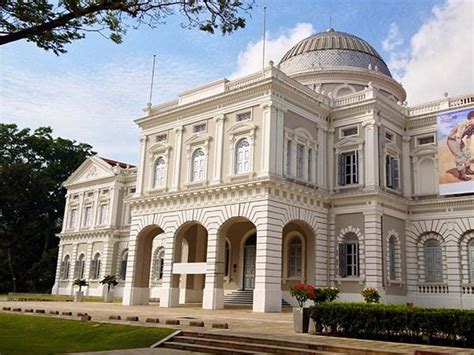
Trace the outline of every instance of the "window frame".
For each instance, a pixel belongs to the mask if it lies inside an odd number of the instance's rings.
[[[385,155],[384,167],[385,179],[385,187],[391,190],[396,191],[400,191],[401,187],[400,160],[399,155],[392,154],[387,152]]]
[[[237,140],[235,144],[234,163],[234,174],[238,175],[242,174],[246,174],[250,173],[252,168],[251,165],[251,153],[252,149],[250,141],[247,137],[242,137]],[[244,142],[246,142],[246,149],[243,149],[244,157],[241,162],[239,158],[241,146],[240,148],[239,145]],[[243,168],[239,170],[239,165],[243,165]],[[247,157],[245,159],[245,153],[247,153]],[[247,168],[244,166],[247,165]]]
[[[351,232],[350,234],[348,233],[344,236],[338,247],[339,257],[339,268],[338,272],[340,278],[347,279],[357,279],[361,277],[360,258],[360,242],[358,237],[355,233]],[[349,247],[354,250],[348,251]],[[349,258],[351,259],[349,263]]]
[[[360,133],[359,125],[357,123],[356,125],[352,125],[340,127],[339,130],[339,139],[343,139],[353,137],[358,137]],[[356,128],[356,133],[354,134],[345,135],[344,132]]]
[[[339,187],[354,186],[360,185],[360,154],[358,149],[351,149],[353,150],[342,151],[337,153],[337,183]],[[349,164],[350,170],[347,174],[347,168],[346,157],[350,156],[355,156]],[[348,175],[350,178],[348,184],[347,180]]]
[[[198,147],[194,149],[191,155],[191,165],[189,181],[193,183],[198,182],[203,182],[207,180],[207,174],[208,166],[207,155],[203,147]],[[202,165],[200,169],[196,169],[196,162]],[[200,157],[201,157],[198,161],[196,155],[200,152]],[[196,178],[196,171],[198,174],[198,178]],[[202,177],[200,177],[200,172],[202,172]]]
[[[441,243],[439,240],[432,238],[425,241],[423,245],[424,264],[425,278],[425,283],[438,284],[444,283],[444,269],[443,251]],[[430,270],[429,259],[429,253],[433,254],[432,270]],[[439,255],[439,267],[436,266],[438,259],[437,261],[436,251]],[[428,245],[436,243],[438,245]],[[438,278],[436,274],[440,274]],[[428,275],[433,274],[433,277]]]
[[[154,162],[153,167],[154,167],[153,172],[153,181],[152,188],[154,189],[158,189],[163,188],[166,186],[167,164],[167,160],[164,156],[160,155],[161,156],[158,156]],[[157,183],[158,175],[159,170],[158,172],[159,163],[162,162],[161,167],[161,183]]]
[[[415,147],[432,146],[437,144],[437,138],[435,133],[429,133],[431,134],[426,134],[415,136]],[[419,140],[424,138],[428,138],[429,137],[433,138],[433,142],[428,143],[424,143],[420,144],[419,141]]]

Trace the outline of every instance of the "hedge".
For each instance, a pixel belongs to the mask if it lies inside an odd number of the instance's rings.
[[[402,305],[327,302],[311,307],[311,318],[315,321],[317,333],[326,335],[350,337],[357,338],[432,344],[470,347],[474,347],[474,310],[467,310],[440,308],[432,308],[410,307]]]

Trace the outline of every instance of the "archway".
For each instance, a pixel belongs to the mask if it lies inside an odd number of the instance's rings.
[[[192,303],[202,303],[203,299],[203,291],[205,283],[205,269],[207,258],[207,253],[208,233],[205,227],[195,221],[186,223],[178,229],[175,235],[175,247],[173,260],[174,264],[173,279],[172,283],[179,288],[179,304]]]
[[[283,297],[288,301],[293,301],[289,294],[289,287],[298,284],[315,284],[315,234],[312,227],[306,222],[301,220],[293,220],[286,224],[283,229],[282,248],[282,287]]]
[[[148,304],[150,295],[150,271],[154,238],[163,233],[163,231],[159,226],[151,225],[144,228],[137,236],[135,245],[131,244],[129,248],[128,260],[130,260],[131,267],[126,271],[126,288],[124,291],[123,304],[128,305],[133,305]]]

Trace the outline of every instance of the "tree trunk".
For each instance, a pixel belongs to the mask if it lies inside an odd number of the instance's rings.
[[[10,272],[12,279],[12,292],[14,292],[15,293],[17,289],[16,280],[13,264],[11,254],[11,249],[9,246],[7,249],[7,256],[8,264],[10,271]]]

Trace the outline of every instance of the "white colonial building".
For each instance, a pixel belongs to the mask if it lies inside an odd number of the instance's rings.
[[[284,300],[291,303],[288,287],[298,283],[340,287],[342,300],[361,300],[360,291],[366,286],[377,287],[386,303],[412,303],[433,306],[474,307],[474,195],[438,196],[436,118],[441,113],[474,106],[474,95],[450,97],[415,107],[406,106],[403,86],[393,79],[381,56],[365,41],[355,36],[330,29],[301,41],[288,51],[278,65],[271,63],[263,71],[231,81],[224,79],[183,93],[174,101],[148,108],[144,116],[135,121],[141,130],[139,163],[137,167],[97,157],[88,158],[64,184],[67,189],[66,209],[60,242],[54,294],[72,294],[74,278],[89,280],[87,295],[102,295],[103,287],[98,283],[104,275],[115,274],[120,281],[116,291],[126,305],[144,304],[159,298],[161,307],[173,307],[183,303],[201,303],[204,309],[219,309],[240,292],[249,295],[255,312],[279,312]]]

